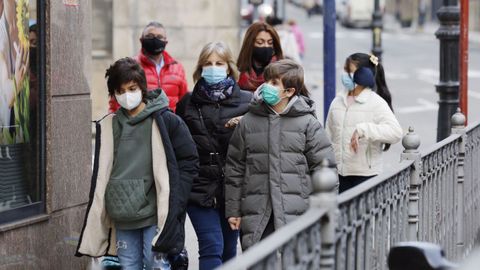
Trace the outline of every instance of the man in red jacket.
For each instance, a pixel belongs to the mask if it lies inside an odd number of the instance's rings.
[[[160,88],[165,92],[169,99],[169,106],[174,112],[177,103],[187,91],[188,86],[186,81],[184,67],[164,50],[168,42],[165,29],[163,25],[157,22],[150,22],[144,29],[140,40],[142,48],[136,58],[137,62],[141,65],[145,72],[148,90],[154,90]],[[120,106],[113,97],[109,102],[109,112],[115,112]]]

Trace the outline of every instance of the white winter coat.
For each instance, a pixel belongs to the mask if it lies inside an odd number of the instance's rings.
[[[285,57],[293,60],[300,64],[301,64],[300,52],[295,36],[288,26],[284,25],[280,25],[282,26],[277,26],[275,29],[277,32],[279,36],[282,50]]]
[[[355,102],[347,107],[347,92],[343,91],[337,94],[330,107],[326,124],[326,132],[331,141],[335,151],[335,155],[337,163],[338,173],[343,176],[368,176],[380,174],[383,168],[382,159],[382,150],[385,143],[393,144],[398,142],[402,137],[403,132],[401,127],[395,116],[384,99],[367,87],[355,98]],[[356,154],[350,147],[351,137],[356,129],[360,137],[359,142],[359,147]]]

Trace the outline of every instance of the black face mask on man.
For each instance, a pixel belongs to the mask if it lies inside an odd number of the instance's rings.
[[[274,51],[273,47],[258,47],[254,46],[253,49],[252,55],[254,60],[264,67],[265,66],[269,64],[273,56],[274,52]]]
[[[157,38],[142,38],[141,40],[142,48],[148,53],[152,55],[157,55],[163,52],[166,46],[167,42]]]

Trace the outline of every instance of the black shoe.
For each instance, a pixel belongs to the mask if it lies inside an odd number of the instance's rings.
[[[171,269],[174,270],[187,270],[188,268],[189,262],[187,250],[184,248],[179,254],[171,256],[169,256],[169,258],[171,265]]]

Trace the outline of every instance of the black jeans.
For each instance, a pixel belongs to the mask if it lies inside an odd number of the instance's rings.
[[[365,181],[377,175],[367,176],[343,176],[339,175],[339,193],[341,193],[355,186],[360,184]]]

